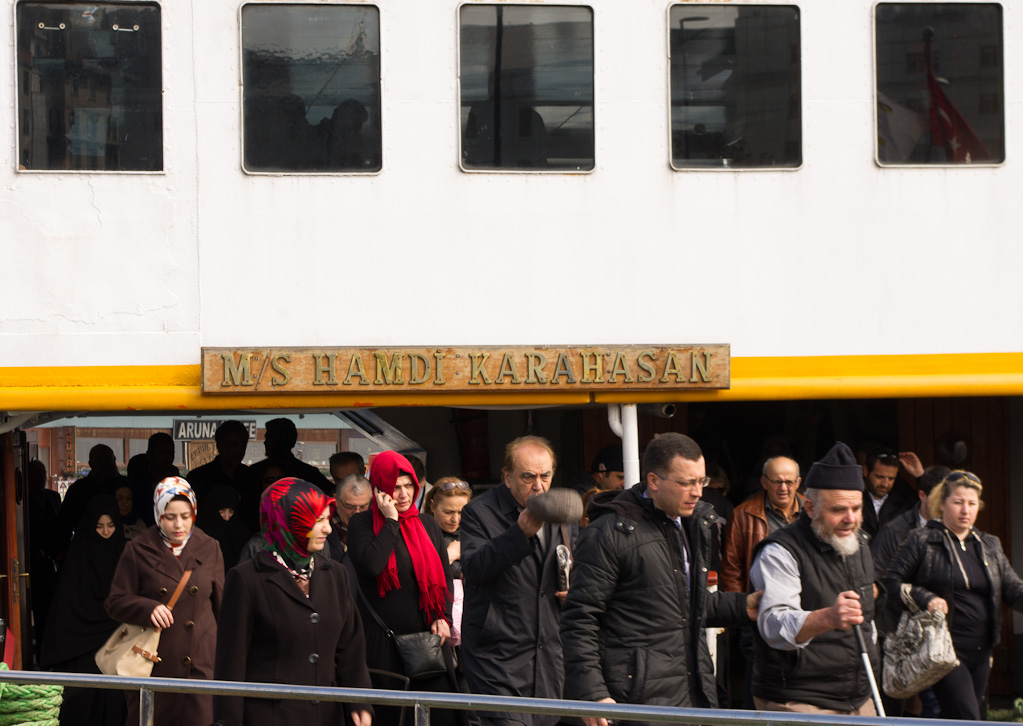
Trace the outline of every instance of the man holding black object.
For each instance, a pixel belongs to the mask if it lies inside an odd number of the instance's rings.
[[[718,536],[718,519],[711,506],[700,500],[707,473],[700,448],[691,438],[676,433],[659,434],[648,446],[643,457],[644,482],[623,492],[606,492],[595,495],[589,506],[590,524],[581,532],[571,586],[565,603],[562,629],[569,696],[583,700],[683,707],[716,707],[716,681],[704,627],[738,625],[754,620],[758,594],[707,592],[708,562],[712,538]],[[588,726],[607,726],[606,719],[584,719]]]
[[[874,570],[866,536],[862,533],[863,473],[849,448],[839,441],[822,460],[813,464],[805,480],[807,488],[803,512],[796,522],[768,536],[756,550],[750,576],[752,587],[764,590],[755,638],[753,693],[758,710],[877,716],[872,697],[872,673],[879,673],[874,616]],[[866,652],[872,671],[864,666],[862,650]]]
[[[535,436],[523,436],[506,445],[502,483],[469,502],[461,512],[461,558],[465,589],[462,629],[463,670],[472,693],[547,698],[562,698],[564,671],[560,633],[561,601],[566,593],[559,590],[558,546],[565,545],[573,549],[581,508],[578,495],[565,489],[559,491],[575,498],[577,510],[560,517],[555,507],[527,506],[547,498],[557,462],[548,440]],[[559,716],[480,712],[482,726],[554,726]],[[556,522],[568,522],[574,516],[574,523],[559,526]]]

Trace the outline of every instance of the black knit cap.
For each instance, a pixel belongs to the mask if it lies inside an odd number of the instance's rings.
[[[854,454],[848,446],[841,442],[836,442],[829,452],[820,460],[812,464],[804,482],[807,489],[830,489],[864,491],[863,468],[856,461]]]

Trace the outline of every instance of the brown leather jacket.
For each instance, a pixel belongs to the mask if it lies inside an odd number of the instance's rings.
[[[725,592],[749,592],[749,572],[752,561],[752,554],[756,545],[769,534],[769,529],[765,511],[765,492],[760,492],[735,508],[733,515],[725,527],[723,553],[721,559],[720,589]],[[791,521],[795,521],[803,506],[804,498],[797,493],[799,505]]]

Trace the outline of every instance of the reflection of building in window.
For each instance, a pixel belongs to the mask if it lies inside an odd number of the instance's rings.
[[[1004,136],[1001,5],[991,3],[880,3],[875,8],[878,160],[882,164],[998,163],[1004,159]]]
[[[242,7],[244,111],[244,168],[252,172],[303,172],[307,173],[374,172],[381,168],[379,15],[376,7],[254,4]]]
[[[795,167],[801,163],[800,12],[795,6],[762,6],[685,4],[671,7],[670,16],[671,79],[670,84],[672,164],[680,168],[703,167],[757,168]]]
[[[561,170],[582,171],[594,168],[592,10],[583,7],[499,5],[471,5],[460,9],[460,79],[462,146],[462,167],[468,170]]]
[[[19,85],[19,166],[25,170],[156,171],[162,170],[162,97],[160,7],[144,3],[117,5],[46,4],[29,2],[17,5]]]

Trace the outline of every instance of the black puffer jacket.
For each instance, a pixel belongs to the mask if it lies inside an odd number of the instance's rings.
[[[950,626],[955,617],[952,577],[954,567],[958,567],[954,558],[952,534],[940,520],[930,520],[926,526],[912,531],[903,542],[883,577],[882,584],[889,593],[897,593],[902,583],[912,584],[911,596],[920,607],[926,609],[928,602],[936,596],[945,599],[949,608],[948,621]],[[987,643],[992,647],[999,642],[1001,627],[1001,605],[1003,601],[1016,611],[1023,612],[1023,582],[1008,562],[998,537],[973,529],[969,536],[976,538],[981,548],[983,566],[991,586],[990,618]]]
[[[620,493],[610,492],[595,495],[589,507],[590,524],[580,534],[570,588],[562,614],[562,631],[569,696],[593,702],[609,696],[619,702],[680,707],[717,706],[713,665],[702,627],[748,624],[744,593],[707,593],[708,557],[713,539],[719,536],[719,519],[710,506],[700,501],[693,515],[683,520],[690,545],[692,588],[686,582],[680,538],[676,524],[644,497],[642,484]]]

